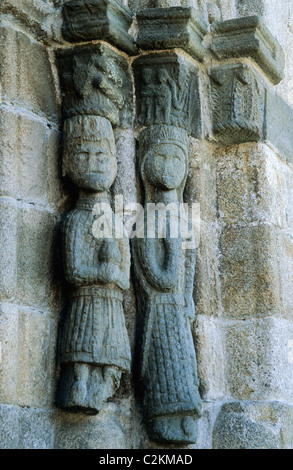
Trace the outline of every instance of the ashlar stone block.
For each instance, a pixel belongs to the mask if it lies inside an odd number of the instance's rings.
[[[0,111],[0,126],[2,138],[0,153],[0,195],[7,196],[43,207],[53,207],[58,208],[64,201],[65,196],[62,192],[62,187],[60,178],[58,160],[59,134],[56,129],[50,129],[45,121],[23,112],[18,111],[14,112],[9,107],[3,107]]]
[[[271,403],[228,403],[223,406],[216,421],[213,433],[213,449],[288,449],[292,448],[292,432],[293,416],[292,407],[283,403],[273,402]]]
[[[293,392],[293,381],[292,377],[293,365],[291,358],[292,352],[293,326],[289,320],[268,317],[261,319],[254,319],[231,322],[226,323],[226,351],[227,379],[229,394],[234,400],[281,401],[292,402]]]
[[[0,28],[0,70],[1,96],[2,100],[11,102],[15,105],[28,108],[37,114],[43,114],[53,121],[58,121],[59,111],[56,94],[54,78],[46,47],[35,41],[22,32],[3,25]]]
[[[17,382],[18,360],[18,350],[17,345],[19,332],[18,325],[18,308],[12,304],[2,303],[0,305],[0,403],[5,404],[15,404],[17,401]]]
[[[17,403],[22,406],[43,407],[51,403],[53,399],[54,373],[55,345],[52,339],[56,337],[56,330],[51,319],[44,314],[20,307],[19,311],[18,332],[18,364],[17,387]]]

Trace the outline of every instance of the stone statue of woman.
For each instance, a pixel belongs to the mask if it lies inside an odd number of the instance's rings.
[[[195,268],[195,249],[184,249],[186,232],[182,235],[178,229],[177,236],[172,236],[171,225],[180,225],[180,217],[171,214],[166,223],[166,238],[160,238],[158,227],[151,238],[147,232],[150,224],[149,204],[162,204],[179,210],[187,175],[188,163],[188,137],[186,131],[177,127],[160,125],[151,127],[140,134],[140,170],[145,190],[144,222],[146,229],[144,238],[133,238],[132,248],[137,295],[138,311],[139,367],[143,393],[144,413],[151,439],[159,442],[180,443],[195,443],[197,431],[197,420],[201,413],[201,401],[198,390],[197,367],[195,351],[191,331],[190,322],[194,317],[194,306],[192,297]]]
[[[66,217],[62,226],[63,248],[63,260],[65,276],[69,286],[68,293],[69,298],[62,333],[60,350],[61,368],[61,376],[57,399],[58,406],[73,411],[79,411],[89,414],[95,414],[101,409],[103,402],[113,394],[119,385],[122,372],[130,370],[130,349],[122,306],[123,290],[129,287],[129,279],[130,257],[128,240],[124,238],[106,237],[96,237],[93,228],[99,217],[97,206],[110,207],[109,227],[114,216],[111,210],[107,193],[115,179],[117,170],[115,142],[111,124],[106,118],[95,116],[76,116],[65,121],[64,128],[63,161],[63,171],[79,187],[79,197],[75,208]]]

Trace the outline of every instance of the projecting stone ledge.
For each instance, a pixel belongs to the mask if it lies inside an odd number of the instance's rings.
[[[168,8],[152,8],[146,9],[137,13],[138,29],[139,27],[137,43],[139,47],[146,50],[159,49],[181,48],[188,53],[194,58],[201,61],[206,53],[202,43],[203,38],[207,31],[207,27],[200,15],[198,11],[191,7],[170,7]]]
[[[272,82],[274,84],[279,83],[283,78],[284,66],[285,62],[283,50],[277,40],[272,36],[270,32],[258,16],[252,16],[220,22],[217,22],[212,25],[211,30],[213,35],[212,46],[213,51],[219,59],[240,58],[252,58]]]
[[[64,19],[62,32],[65,39],[72,42],[83,41],[88,41],[97,39],[104,40],[131,55],[135,55],[137,52],[133,37],[127,33],[132,23],[132,13],[122,2],[114,0],[71,0],[65,4],[63,9]]]

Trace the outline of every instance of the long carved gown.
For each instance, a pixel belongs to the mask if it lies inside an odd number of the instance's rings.
[[[139,321],[141,342],[140,347],[140,375],[143,387],[145,414],[149,420],[161,416],[201,416],[201,402],[198,391],[197,364],[189,317],[194,315],[194,304],[186,305],[187,297],[192,296],[195,260],[195,250],[182,250],[181,238],[165,240],[151,239],[133,239],[132,248],[138,293]]]
[[[94,203],[79,202],[74,210],[67,215],[63,227],[63,243],[64,263],[66,279],[70,283],[69,302],[66,315],[61,344],[61,363],[83,363],[101,366],[115,366],[123,371],[130,371],[130,349],[122,304],[123,297],[121,288],[113,283],[105,285],[96,281],[96,268],[101,260],[119,264],[121,269],[128,275],[129,269],[129,248],[128,241],[124,239],[98,239],[93,236],[92,230],[93,224],[96,219],[92,211]]]

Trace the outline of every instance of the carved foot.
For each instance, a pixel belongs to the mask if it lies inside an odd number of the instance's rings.
[[[81,412],[88,415],[95,415],[100,411],[105,401],[114,394],[119,385],[122,372],[115,367],[99,367],[86,364],[69,364],[62,371],[61,379],[57,397],[57,406],[72,412]]]
[[[149,432],[150,438],[154,441],[159,442],[185,444],[190,444],[196,442],[197,434],[197,417],[191,416],[168,416],[166,417],[159,417],[155,418],[150,422],[149,427]]]

